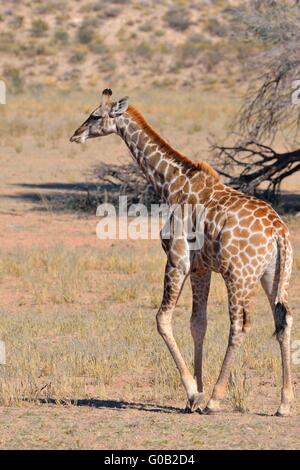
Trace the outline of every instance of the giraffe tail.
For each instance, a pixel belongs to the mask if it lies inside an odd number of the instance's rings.
[[[283,332],[287,324],[287,318],[291,313],[287,303],[286,294],[286,287],[290,277],[290,270],[287,261],[288,255],[288,251],[290,246],[289,235],[286,230],[282,230],[279,235],[277,239],[278,252],[279,256],[279,275],[278,282],[277,295],[275,301],[275,310],[274,314],[275,320],[275,330],[274,335],[280,336]]]

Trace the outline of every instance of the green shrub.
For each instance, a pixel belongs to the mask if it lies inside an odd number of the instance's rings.
[[[191,65],[194,61],[209,43],[210,42],[200,34],[196,33],[187,38],[186,42],[182,45],[180,47],[178,54],[178,58],[182,63],[183,66]]]
[[[75,51],[72,55],[69,60],[69,62],[74,64],[78,63],[82,63],[85,59],[86,55],[85,52],[81,51]]]
[[[19,45],[16,41],[14,34],[10,32],[2,32],[4,33],[0,33],[0,51],[6,53],[13,53],[18,52],[19,46]]]
[[[94,37],[94,31],[90,25],[88,24],[83,24],[79,29],[77,33],[77,38],[79,42],[83,44],[87,44],[91,43]]]
[[[224,37],[228,35],[228,31],[226,26],[221,24],[216,18],[210,18],[207,25],[206,30],[211,34],[220,37]]]
[[[101,55],[106,53],[108,52],[108,48],[107,47],[104,43],[102,39],[99,37],[98,37],[90,44],[89,48],[93,53]]]
[[[147,21],[147,22],[142,24],[139,29],[141,30],[139,31],[145,32],[149,32],[153,31],[153,25],[151,21]]]
[[[37,37],[41,37],[45,35],[49,28],[47,23],[43,20],[41,19],[37,19],[32,22],[32,27],[31,32],[33,36]]]
[[[9,24],[10,24],[11,27],[15,29],[20,29],[23,24],[24,19],[23,16],[16,15],[18,16],[13,17]]]
[[[61,29],[55,31],[54,36],[55,41],[62,44],[67,44],[69,39],[68,33],[65,31]]]
[[[3,69],[3,74],[4,78],[8,81],[9,87],[9,88],[13,93],[17,94],[22,92],[23,90],[24,85],[24,81],[21,75],[20,70],[16,68],[9,65],[5,65]]]
[[[188,11],[184,8],[178,7],[173,7],[168,10],[164,16],[164,18],[168,25],[173,29],[177,31],[185,31],[190,25],[191,24]]]
[[[147,60],[151,59],[153,55],[153,51],[151,47],[148,43],[144,42],[142,42],[133,49],[131,51],[132,53],[135,52],[137,56],[143,58]]]

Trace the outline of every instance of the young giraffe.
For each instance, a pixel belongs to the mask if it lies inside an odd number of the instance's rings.
[[[276,415],[285,416],[290,413],[290,404],[293,398],[290,362],[290,339],[292,323],[292,315],[288,305],[287,290],[292,268],[292,250],[288,229],[273,208],[261,200],[243,194],[221,183],[215,170],[204,162],[194,162],[173,148],[149,125],[136,108],[129,105],[127,97],[111,104],[111,89],[103,90],[101,104],[75,132],[70,142],[84,143],[87,139],[116,133],[123,139],[139,166],[165,202],[170,205],[179,204],[202,205],[205,209],[203,247],[197,250],[191,250],[188,238],[165,237],[161,235],[163,248],[167,256],[165,272],[163,299],[157,315],[157,326],[177,366],[188,397],[187,411],[213,412],[219,410],[236,352],[250,328],[249,299],[258,280],[260,280],[270,302],[274,318],[277,338],[281,351],[283,381],[280,405]],[[230,325],[228,345],[220,373],[207,406],[203,410],[204,394],[202,378],[202,352],[207,323],[207,302],[212,271],[220,273],[226,283],[228,294]],[[193,302],[191,321],[191,330],[194,342],[194,377],[189,371],[174,338],[172,328],[172,315],[184,283],[189,274],[191,279]]]

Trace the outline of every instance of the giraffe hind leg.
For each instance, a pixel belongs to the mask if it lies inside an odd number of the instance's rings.
[[[235,359],[237,351],[244,340],[247,332],[249,331],[250,325],[248,309],[249,307],[249,298],[250,290],[247,290],[245,286],[239,290],[238,287],[228,283],[229,308],[230,320],[230,328],[227,349],[218,379],[214,387],[212,395],[204,412],[209,414],[220,410],[220,406],[221,402],[224,397],[231,369]]]
[[[278,279],[279,275],[278,270],[278,256],[274,256],[261,279],[261,283],[265,291],[272,309],[275,326],[275,334],[279,344],[281,353],[282,373],[282,379],[281,402],[276,414],[278,416],[288,416],[290,413],[290,406],[293,400],[294,396],[291,375],[291,371],[290,342],[293,319],[291,312],[288,306],[287,297],[287,292],[283,292],[283,296],[286,300],[282,303],[280,302],[275,304],[278,288]]]

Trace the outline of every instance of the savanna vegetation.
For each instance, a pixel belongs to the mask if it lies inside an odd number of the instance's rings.
[[[97,239],[95,210],[98,203],[112,200],[121,189],[112,187],[107,179],[116,168],[126,165],[129,184],[132,169],[127,151],[121,141],[113,136],[74,147],[68,140],[73,131],[97,105],[103,88],[111,85],[116,96],[128,95],[154,127],[177,148],[192,158],[212,161],[211,145],[235,145],[231,134],[233,117],[238,116],[248,84],[247,73],[240,65],[263,49],[261,41],[239,41],[231,34],[232,9],[241,2],[220,0],[159,2],[128,0],[74,2],[43,1],[11,2],[7,0],[0,4],[0,77],[8,86],[7,106],[0,106],[1,166],[0,181],[0,339],[6,343],[7,365],[0,365],[0,448],[179,448],[299,448],[299,365],[293,364],[296,403],[291,417],[279,421],[272,416],[278,403],[281,376],[279,349],[273,335],[274,327],[269,306],[259,286],[251,309],[253,325],[231,377],[224,412],[218,416],[183,415],[185,399],[175,367],[156,329],[155,315],[161,299],[165,258],[158,241],[101,241]],[[209,302],[209,320],[204,363],[205,389],[208,398],[223,358],[229,326],[224,283],[214,275]],[[276,204],[291,228],[295,257],[290,304],[295,312],[294,341],[299,338],[300,331],[297,317],[300,268],[299,209],[299,182],[295,173],[282,181],[281,188],[285,197]],[[174,316],[175,335],[191,368],[193,361],[192,341],[189,329],[191,294],[187,283]],[[135,172],[139,185],[138,201],[146,186]],[[285,142],[278,137],[275,148],[283,152]]]

